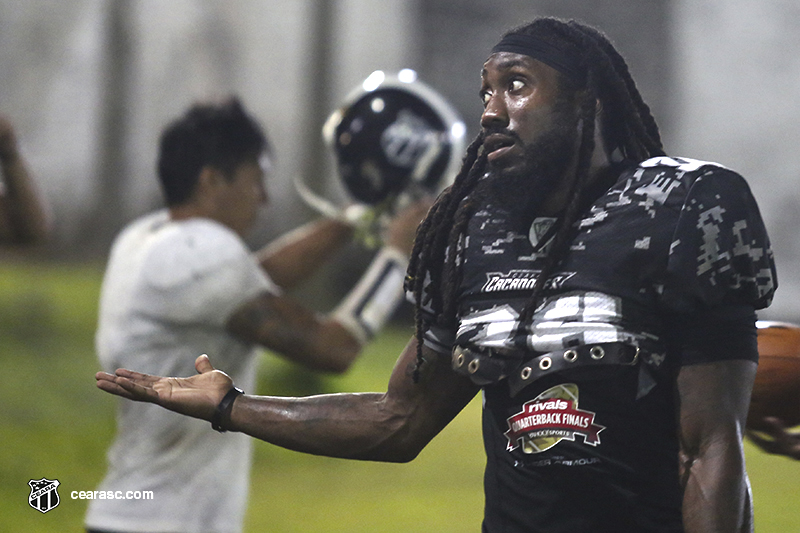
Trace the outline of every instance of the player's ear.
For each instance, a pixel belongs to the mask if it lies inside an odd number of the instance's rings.
[[[200,170],[194,192],[195,197],[200,198],[205,198],[214,195],[219,188],[226,182],[225,178],[221,170],[211,165],[205,165]]]
[[[216,188],[227,181],[222,170],[212,165],[206,165],[201,168],[198,180],[198,186],[202,185],[202,186],[210,188]]]
[[[208,216],[208,214],[216,209],[218,193],[222,190],[220,185],[224,182],[224,178],[220,170],[208,165],[201,167],[198,177],[191,195],[191,202]]]

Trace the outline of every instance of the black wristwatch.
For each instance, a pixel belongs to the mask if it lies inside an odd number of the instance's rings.
[[[217,406],[211,420],[212,429],[222,433],[227,431],[226,427],[230,421],[230,417],[234,401],[239,395],[243,395],[244,391],[234,386],[226,393],[226,394]]]

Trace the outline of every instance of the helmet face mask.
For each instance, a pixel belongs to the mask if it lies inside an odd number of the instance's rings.
[[[370,205],[382,204],[404,195],[436,194],[451,183],[463,155],[465,127],[451,106],[437,93],[412,76],[403,81],[396,77],[388,77],[378,70],[348,97],[344,105],[329,118],[324,130],[327,141],[335,153],[339,176],[348,194],[357,202]]]

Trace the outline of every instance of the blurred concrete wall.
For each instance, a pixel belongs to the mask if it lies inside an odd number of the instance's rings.
[[[800,237],[795,236],[794,223],[800,218],[795,147],[800,140],[800,57],[800,2],[791,0],[451,0],[73,0],[0,0],[0,113],[8,113],[17,125],[22,147],[60,221],[54,255],[103,256],[110,237],[123,222],[161,203],[154,171],[157,137],[163,125],[194,101],[235,92],[265,125],[277,153],[277,169],[268,186],[274,200],[252,240],[256,245],[312,216],[291,187],[293,176],[317,177],[330,174],[330,155],[320,141],[320,125],[347,92],[375,69],[394,70],[410,66],[454,103],[475,135],[480,108],[477,96],[479,67],[503,30],[540,15],[580,18],[605,30],[629,61],[632,73],[660,123],[668,152],[722,163],[741,172],[751,182],[776,248],[781,286],[773,308],[761,316],[800,321],[800,306],[794,304],[800,280],[791,267],[800,255]]]
[[[57,253],[100,253],[123,222],[161,203],[155,172],[156,143],[161,128],[195,101],[236,93],[266,127],[277,156],[277,168],[268,185],[274,201],[258,232],[266,239],[297,224],[310,213],[301,206],[291,186],[291,177],[317,167],[307,161],[330,158],[321,143],[320,128],[328,113],[347,92],[376,68],[397,69],[405,66],[413,41],[414,3],[406,1],[250,0],[207,1],[189,0],[73,0],[69,2],[0,0],[0,112],[9,115],[17,126],[23,150],[54,209],[58,222]],[[107,197],[118,193],[120,200]]]
[[[424,48],[420,69],[426,79],[442,91],[461,109],[472,135],[477,134],[482,106],[478,98],[480,69],[490,50],[506,30],[523,24],[538,16],[551,16],[563,18],[574,18],[602,29],[624,55],[644,96],[662,122],[669,119],[667,104],[669,92],[669,33],[669,2],[662,0],[593,0],[589,2],[576,0],[427,0],[422,3],[424,12],[422,19]]]

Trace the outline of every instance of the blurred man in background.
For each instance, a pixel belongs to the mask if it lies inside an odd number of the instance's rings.
[[[349,241],[354,229],[348,220],[319,219],[287,235],[253,255],[242,240],[253,227],[258,210],[269,201],[264,182],[271,154],[265,133],[236,98],[219,104],[196,104],[163,131],[160,143],[158,174],[167,208],[133,221],[114,241],[102,287],[96,345],[101,365],[108,370],[123,366],[173,375],[193,375],[196,355],[208,352],[242,387],[255,387],[257,346],[265,347],[313,371],[343,373],[357,357],[365,343],[380,329],[403,297],[402,281],[417,225],[430,205],[430,200],[417,201],[399,213],[388,225],[384,242],[361,281],[329,316],[321,316],[283,294],[312,275],[331,255]],[[246,507],[252,442],[244,435],[209,432],[207,424],[145,405],[124,403],[119,406],[117,436],[108,454],[108,471],[97,492],[108,497],[91,501],[85,522],[89,531],[241,532]],[[132,491],[152,494],[152,499],[113,499],[113,495]]]
[[[0,115],[0,167],[3,182],[0,186],[0,243],[11,245],[17,244],[24,245],[38,244],[45,241],[49,235],[50,230],[48,217],[45,204],[30,174],[26,163],[20,153],[12,124],[7,117]]]

